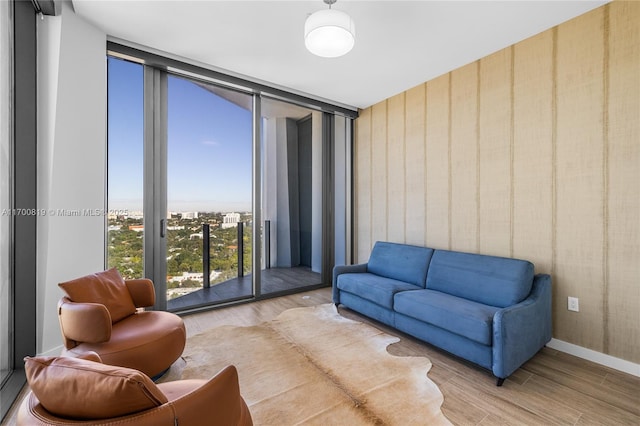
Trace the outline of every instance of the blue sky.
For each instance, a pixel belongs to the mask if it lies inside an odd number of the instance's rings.
[[[247,211],[251,210],[252,134],[252,121],[251,112],[234,104],[183,78],[168,76],[168,162],[167,167],[168,205],[169,211]],[[119,209],[141,210],[142,204],[143,166],[143,70],[141,65],[109,58],[109,176],[108,181],[109,209]]]
[[[109,58],[108,65],[108,185],[109,209],[119,209],[142,210],[143,164],[143,66]]]

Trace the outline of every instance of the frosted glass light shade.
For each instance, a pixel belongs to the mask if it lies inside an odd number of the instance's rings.
[[[355,26],[354,22],[348,14],[337,10],[329,9],[319,11],[314,13],[308,17],[305,23],[305,45],[310,52],[318,56],[325,57],[336,57],[341,56],[349,52],[353,47],[355,43]]]

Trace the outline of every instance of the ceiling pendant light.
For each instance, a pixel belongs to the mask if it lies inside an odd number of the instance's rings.
[[[331,5],[338,0],[324,0],[325,3],[329,5],[329,9],[316,12],[310,15],[305,22],[305,45],[308,50],[315,55],[329,58],[341,56],[349,52],[353,47],[355,43],[355,26],[354,22],[349,15],[341,11],[331,9]]]

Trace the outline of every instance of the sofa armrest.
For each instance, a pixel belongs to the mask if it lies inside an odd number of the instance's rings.
[[[67,297],[63,297],[58,304],[58,314],[61,331],[65,342],[65,348],[70,349],[81,342],[92,343],[99,343],[108,341],[111,337],[112,325],[111,317],[108,310],[104,305],[96,303],[78,303],[70,301]]]
[[[252,425],[252,419],[248,408],[240,393],[238,374],[236,369],[233,365],[229,365],[208,381],[190,392],[172,400],[168,394],[169,402],[174,408],[176,417],[180,424],[201,424],[204,418],[211,425]],[[171,383],[158,385],[163,392]],[[180,386],[180,380],[175,385]]]
[[[155,290],[152,281],[144,278],[141,279],[124,280],[128,290],[131,295],[133,302],[136,308],[153,306],[155,303]]]
[[[351,273],[363,273],[367,272],[368,263],[362,263],[364,264],[346,265],[339,265],[335,266],[333,270],[332,285],[332,289],[333,301],[336,305],[340,303],[339,296],[339,289],[337,288],[337,284],[338,276],[342,274]]]
[[[499,378],[506,378],[524,363],[532,357],[546,344],[552,339],[551,278],[548,274],[538,274],[534,278],[531,294],[525,300],[517,304],[500,310],[494,315],[493,326],[493,365],[492,369],[495,376]]]

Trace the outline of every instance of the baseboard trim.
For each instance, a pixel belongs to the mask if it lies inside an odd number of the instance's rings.
[[[557,339],[551,339],[547,346],[553,349],[579,357],[613,369],[639,377],[640,377],[640,365],[629,361],[618,358],[589,349]]]

